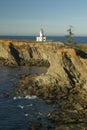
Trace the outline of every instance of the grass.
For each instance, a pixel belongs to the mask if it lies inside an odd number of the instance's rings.
[[[76,47],[80,50],[86,53],[87,53],[87,44],[77,44]]]

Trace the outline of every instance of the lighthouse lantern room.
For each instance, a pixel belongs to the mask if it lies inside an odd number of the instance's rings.
[[[46,40],[46,35],[45,37],[44,32],[42,28],[41,29],[39,34],[40,35],[36,37],[36,41],[39,42],[47,41]]]

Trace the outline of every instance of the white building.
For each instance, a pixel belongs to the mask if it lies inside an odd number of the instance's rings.
[[[46,41],[46,35],[45,37],[43,29],[41,29],[39,34],[36,38],[36,41],[40,42],[45,41]]]

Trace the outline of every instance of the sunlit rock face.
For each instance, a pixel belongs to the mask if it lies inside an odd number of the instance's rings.
[[[62,111],[62,115],[61,112],[58,115],[58,111],[53,113],[49,117],[49,119],[54,120],[61,121],[63,117],[63,122],[67,122],[67,120],[71,122],[77,121],[78,119],[78,122],[86,122],[87,120],[85,113],[87,113],[87,54],[75,47],[66,46],[62,43],[37,43],[31,42],[33,43],[28,42],[16,41],[11,41],[5,42],[7,41],[2,41],[0,45],[0,58],[3,64],[12,65],[28,65],[34,66],[32,65],[37,65],[42,66],[40,65],[47,66],[48,68],[47,73],[39,75],[40,76],[24,76],[22,80],[19,82],[21,82],[21,86],[14,92],[16,93],[20,93],[25,95],[29,94],[30,95],[36,95],[42,98],[48,103],[57,103],[61,109]]]

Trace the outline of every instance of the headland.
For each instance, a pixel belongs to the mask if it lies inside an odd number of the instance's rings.
[[[55,43],[51,42],[40,43],[36,42],[20,41],[4,40],[0,40],[0,65],[17,66],[46,66],[48,69],[46,73],[44,74],[32,76],[27,75],[23,76],[21,80],[19,81],[21,85],[19,87],[14,93],[18,94],[29,95],[36,95],[41,98],[47,103],[57,104],[60,106],[54,110],[47,118],[52,121],[60,123],[87,123],[87,71],[87,45],[78,45],[68,45],[70,44],[65,45],[64,43],[58,42]]]

